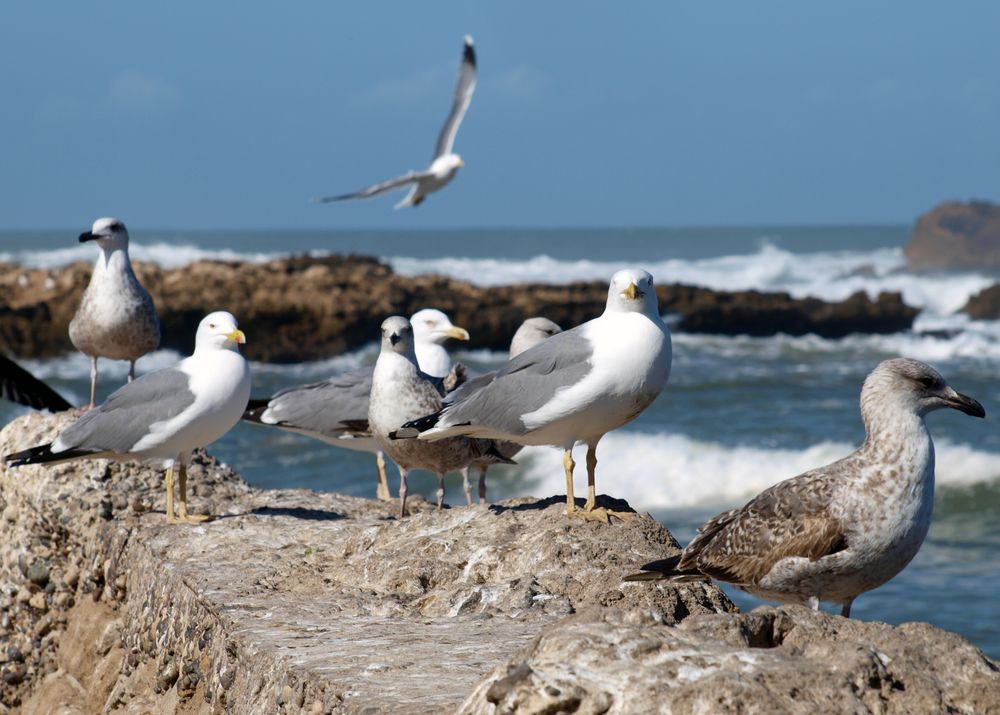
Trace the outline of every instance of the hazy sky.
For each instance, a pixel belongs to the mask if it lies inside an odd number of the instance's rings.
[[[1000,4],[993,2],[644,2],[291,2],[49,3],[9,0],[0,6],[0,135],[0,227],[78,227],[101,215],[121,216],[131,227],[351,227],[679,225],[870,222],[906,222],[944,198],[1000,198]],[[357,203],[321,206],[307,203],[310,196],[344,192],[426,165],[449,106],[464,33],[474,35],[480,60],[479,86],[456,144],[467,164],[451,185],[416,209],[392,211],[399,194]]]

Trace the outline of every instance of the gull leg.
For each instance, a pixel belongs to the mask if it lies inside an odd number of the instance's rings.
[[[182,462],[179,469],[179,490],[178,521],[188,523],[202,523],[213,519],[214,517],[210,515],[192,514],[188,515],[186,502],[187,498],[186,491],[187,482],[186,465]]]
[[[438,488],[436,492],[438,510],[442,509],[444,504],[445,490],[445,476],[442,472],[437,474],[438,480]]]
[[[597,461],[596,452],[596,442],[588,445],[586,460],[588,480],[588,495],[583,511],[578,514],[585,518],[610,523],[613,517],[624,521],[638,516],[633,512],[620,512],[596,506],[596,481],[595,477]]]
[[[845,618],[850,618],[850,613],[853,602],[853,598],[843,602],[841,615]]]
[[[399,516],[402,518],[406,516],[406,498],[408,489],[407,482],[408,470],[401,466],[399,467],[400,475],[400,486],[399,490],[400,508]]]
[[[96,384],[98,371],[97,370],[97,356],[91,356],[91,369],[90,373],[91,381],[91,385],[90,404],[83,410],[86,411],[92,409],[96,406]]]
[[[573,472],[575,467],[575,463],[572,457],[572,447],[564,451],[564,459],[563,457],[566,485],[567,511],[567,515],[572,515],[576,513],[576,509],[574,497],[573,484]]]
[[[483,504],[487,503],[487,488],[486,477],[488,466],[484,465],[479,470],[478,490],[479,502]]]
[[[376,499],[383,501],[389,501],[392,499],[390,490],[388,485],[386,469],[386,465],[383,452],[379,450],[376,453],[377,479]]]
[[[473,506],[472,491],[469,479],[470,468],[467,464],[461,471],[463,478],[463,486],[468,506]]]
[[[180,523],[175,514],[173,499],[174,495],[173,474],[173,464],[167,470],[165,478],[166,486],[166,514],[167,522],[173,524]]]
[[[134,380],[135,374],[135,360],[130,360],[130,366],[128,375],[127,382],[130,383]]]

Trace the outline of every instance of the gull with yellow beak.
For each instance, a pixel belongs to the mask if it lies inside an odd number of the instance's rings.
[[[567,514],[604,519],[623,515],[596,506],[596,446],[604,434],[634,419],[660,394],[669,377],[672,359],[670,331],[660,317],[652,276],[644,270],[627,269],[616,272],[611,281],[605,311],[601,316],[545,340],[508,361],[488,385],[448,400],[439,412],[406,423],[391,436],[432,441],[461,435],[535,445],[553,445],[563,448],[567,495]],[[582,513],[576,509],[573,493],[573,447],[578,441],[587,444],[588,496]]]
[[[409,194],[394,208],[417,206],[431,193],[438,191],[451,182],[459,168],[465,167],[462,158],[452,151],[458,129],[470,104],[476,84],[476,57],[472,38],[467,35],[464,39],[462,60],[458,80],[454,92],[452,108],[438,138],[432,163],[424,171],[413,171],[352,193],[315,199],[316,203],[327,203],[352,199],[370,198],[386,192],[410,186]]]
[[[194,353],[174,366],[143,375],[112,393],[105,402],[85,414],[61,433],[52,443],[37,446],[4,457],[10,467],[56,463],[80,459],[148,460],[162,462],[166,468],[166,516],[169,523],[196,523],[208,520],[210,516],[187,514],[186,466],[194,450],[218,440],[240,420],[250,396],[251,377],[248,363],[239,352],[238,345],[245,343],[245,336],[230,313],[219,310],[208,315],[198,325]],[[175,465],[179,472],[179,505],[175,514],[173,499],[173,472]]]

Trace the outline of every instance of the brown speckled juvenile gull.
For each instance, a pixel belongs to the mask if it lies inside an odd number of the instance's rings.
[[[867,438],[858,450],[837,462],[779,483],[758,495],[743,507],[723,513],[706,522],[680,556],[647,564],[644,573],[631,575],[624,580],[684,579],[709,577],[728,582],[758,597],[784,602],[805,603],[817,608],[821,600],[842,603],[842,615],[849,616],[853,600],[860,594],[884,584],[904,568],[919,550],[931,522],[934,487],[934,447],[923,417],[936,409],[951,408],[979,418],[986,414],[979,402],[952,389],[933,368],[913,359],[893,359],[882,362],[866,379],[861,394],[861,411]]]
[[[113,218],[101,218],[94,222],[91,230],[80,235],[79,242],[96,241],[101,249],[89,284],[85,291],[79,309],[69,325],[69,336],[74,346],[91,359],[91,396],[88,409],[94,408],[97,376],[97,361],[99,357],[130,361],[128,381],[134,379],[135,360],[158,347],[160,340],[160,328],[157,313],[149,293],[141,286],[132,269],[128,252],[129,236],[123,222]]]
[[[490,441],[458,437],[427,443],[411,440],[391,440],[388,435],[406,421],[440,409],[446,390],[442,379],[429,376],[418,369],[414,346],[413,330],[409,320],[400,316],[392,316],[382,323],[381,351],[373,371],[368,420],[370,430],[378,444],[400,469],[400,516],[405,515],[408,472],[413,469],[426,469],[438,475],[437,505],[441,509],[444,498],[444,474],[460,470],[491,453],[496,459],[503,460]]]

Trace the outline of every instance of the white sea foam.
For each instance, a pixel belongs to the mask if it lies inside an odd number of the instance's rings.
[[[240,252],[227,249],[217,250],[203,249],[190,244],[182,245],[167,243],[144,244],[140,242],[131,241],[129,249],[130,256],[133,260],[152,262],[167,268],[182,267],[201,260],[214,260],[256,262],[266,262],[287,254],[279,252]],[[70,247],[48,250],[28,250],[0,252],[0,261],[16,263],[24,266],[38,268],[53,268],[77,261],[94,261],[98,253],[92,244],[81,244]]]
[[[937,275],[914,275],[902,271],[905,261],[900,248],[883,248],[867,251],[836,251],[809,253],[793,253],[765,241],[756,253],[689,260],[680,259],[640,262],[660,283],[677,282],[724,290],[742,290],[785,291],[796,297],[812,296],[828,300],[842,300],[858,290],[875,297],[880,291],[900,291],[908,304],[925,309],[933,316],[949,316],[964,305],[970,296],[995,282],[995,277],[976,273]],[[467,280],[480,285],[502,285],[531,282],[562,284],[582,280],[605,280],[620,267],[620,262],[557,259],[545,254],[525,260],[511,260],[495,258],[428,258],[394,257],[388,260],[395,271],[403,275],[437,273]]]
[[[637,510],[734,505],[780,481],[839,459],[852,451],[856,445],[837,442],[821,442],[804,449],[770,449],[753,446],[729,446],[696,440],[678,434],[655,434],[620,431],[607,434],[598,447],[597,487],[599,493],[608,493],[627,500]],[[1000,454],[977,449],[969,445],[936,440],[937,483],[942,486],[960,486],[1000,478]],[[565,494],[561,449],[534,447],[525,449],[516,457],[533,494]],[[586,496],[583,447],[577,447],[576,491],[578,496]]]

